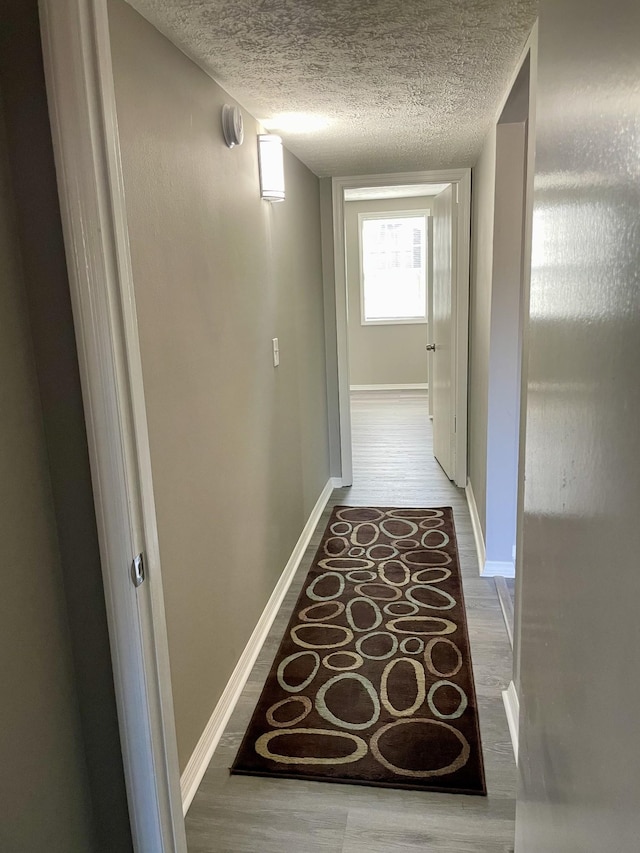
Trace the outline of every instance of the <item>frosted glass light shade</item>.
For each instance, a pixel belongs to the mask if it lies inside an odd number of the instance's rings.
[[[261,198],[273,202],[285,200],[285,191],[282,140],[280,136],[273,134],[260,134],[258,138],[258,148]]]

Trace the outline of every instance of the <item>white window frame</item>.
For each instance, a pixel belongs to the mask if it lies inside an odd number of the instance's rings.
[[[430,209],[416,209],[412,210],[393,210],[370,212],[358,212],[359,273],[360,285],[360,321],[362,326],[401,325],[426,325],[428,321],[427,305],[428,301],[427,289],[428,285],[428,277],[427,270],[430,253],[432,248],[429,241],[429,230],[428,226],[430,214]],[[415,218],[420,216],[424,217],[425,223],[425,239],[426,243],[425,264],[425,309],[424,318],[410,317],[371,319],[365,319],[365,300],[363,238],[363,224],[365,220],[403,218]]]

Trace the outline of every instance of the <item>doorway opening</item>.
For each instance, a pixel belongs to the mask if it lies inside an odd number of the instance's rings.
[[[497,124],[496,133],[496,181],[495,194],[488,397],[486,513],[486,553],[485,574],[515,576],[515,558],[522,352],[522,285],[524,269],[524,209],[526,166],[526,131],[528,108],[528,63],[524,63]]]
[[[366,481],[387,475],[400,481],[419,478],[426,461],[423,450],[427,443],[428,415],[428,297],[431,287],[432,250],[431,203],[433,194],[447,185],[416,185],[400,187],[358,188],[345,190],[345,231],[350,404],[352,437],[353,476],[356,490]],[[386,472],[379,470],[382,457],[386,460]]]
[[[353,457],[351,415],[352,394],[368,393],[421,394],[433,419],[434,453],[447,477],[460,487],[466,484],[466,436],[470,169],[332,179],[332,227],[334,261],[337,377],[334,399],[337,398],[335,469],[344,487],[353,484]]]
[[[344,193],[345,255],[347,298],[348,358],[353,476],[355,489],[374,477],[397,479],[405,491],[409,482],[416,487],[425,476],[429,462],[433,462],[433,439],[430,419],[429,374],[432,358],[429,350],[432,319],[433,228],[432,209],[436,196],[446,190],[450,183],[380,187],[347,188]],[[385,462],[385,472],[379,468],[382,458]]]
[[[526,409],[527,333],[528,328],[533,198],[533,130],[535,107],[535,50],[528,48],[495,126],[495,184],[487,389],[487,417],[485,507],[485,533],[480,574],[495,577],[496,587],[513,653],[513,678],[503,696],[515,756],[518,761],[520,599],[522,587],[522,532]]]
[[[521,67],[496,126],[495,198],[487,411],[487,448],[485,560],[483,574],[496,576],[496,585],[512,646],[514,637],[519,463],[520,454],[523,347],[526,218],[525,213],[527,170],[527,134],[529,110],[529,58]]]
[[[428,298],[432,252],[430,203],[436,190],[443,185],[431,186],[416,185],[396,188],[351,189],[345,190],[345,223],[349,372],[350,391],[426,391],[428,386],[428,365],[426,347],[428,340]]]

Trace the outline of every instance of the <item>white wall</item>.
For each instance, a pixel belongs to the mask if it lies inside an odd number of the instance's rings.
[[[494,228],[487,398],[487,428],[485,496],[485,541],[487,562],[493,572],[508,575],[514,572],[516,535],[518,462],[519,454],[521,367],[521,311],[525,165],[526,147],[524,122],[502,123],[496,129],[496,165],[494,211]]]
[[[489,358],[493,264],[496,147],[496,125],[492,126],[485,140],[481,154],[472,172],[471,274],[469,329],[468,477],[473,490],[483,534],[486,533],[486,482]]]

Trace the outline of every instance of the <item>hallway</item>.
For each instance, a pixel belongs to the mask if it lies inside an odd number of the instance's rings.
[[[432,456],[426,392],[356,392],[352,399],[354,486],[334,491],[191,807],[186,820],[189,853],[409,853],[509,853],[513,848],[516,772],[501,694],[511,678],[511,652],[493,580],[478,578],[477,560],[465,494],[450,483]],[[488,793],[488,798],[241,776],[231,777],[228,772],[332,508],[339,503],[358,505],[450,506],[454,508],[479,709]]]

